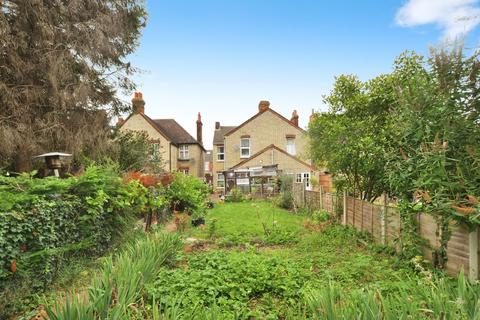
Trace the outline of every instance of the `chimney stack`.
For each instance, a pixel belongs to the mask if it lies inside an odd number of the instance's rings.
[[[141,92],[136,92],[134,93],[134,97],[132,100],[133,113],[139,113],[144,114],[145,108],[144,109],[145,103],[144,99],[143,101],[143,96]]]
[[[258,110],[259,108],[259,112],[263,112],[269,109],[270,103],[269,101],[265,100],[261,100],[259,103]]]
[[[294,110],[292,114],[291,120],[290,120],[292,124],[298,127],[298,123],[299,117],[297,111],[298,110]]]
[[[220,128],[220,122],[215,122],[215,130],[219,130]]]
[[[197,121],[196,120],[197,136],[197,141],[201,144],[203,144],[202,134],[202,130],[203,124],[201,120],[201,116],[200,112],[198,112]]]

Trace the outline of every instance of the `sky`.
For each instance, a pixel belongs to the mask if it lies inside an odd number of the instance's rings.
[[[430,47],[439,47],[461,37],[467,48],[474,49],[479,45],[480,0],[349,0],[161,0],[147,0],[148,20],[137,51],[129,58],[133,65],[143,70],[133,78],[146,103],[144,112],[152,118],[174,118],[195,138],[197,113],[201,112],[203,124],[203,140],[206,148],[211,148],[215,122],[219,121],[222,125],[239,125],[257,112],[259,100],[269,100],[272,108],[289,118],[295,108],[300,116],[300,126],[305,128],[312,110],[325,112],[328,108],[321,98],[331,91],[336,76],[343,74],[354,74],[364,81],[392,70],[394,58],[407,49],[427,55]]]

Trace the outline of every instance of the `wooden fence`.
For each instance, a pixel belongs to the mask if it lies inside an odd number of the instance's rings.
[[[370,233],[375,242],[398,247],[398,241],[402,226],[399,215],[394,207],[389,207],[385,201],[382,205],[374,204],[345,195],[339,195],[323,192],[322,188],[318,191],[305,190],[303,183],[293,183],[293,195],[296,206],[306,207],[313,210],[322,209],[342,217],[342,224],[354,226],[358,230]],[[479,259],[479,234],[478,229],[470,233],[466,225],[451,225],[452,235],[447,247],[447,255],[448,259],[446,269],[449,274],[455,275],[463,268],[471,280],[478,279]],[[430,214],[418,214],[418,231],[421,237],[432,247],[439,247],[439,231],[436,223]],[[423,250],[425,259],[432,261],[432,251],[426,246]]]

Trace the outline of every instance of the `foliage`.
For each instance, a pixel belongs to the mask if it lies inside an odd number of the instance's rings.
[[[173,264],[182,246],[180,239],[177,234],[154,233],[145,236],[130,245],[114,259],[110,257],[104,263],[100,274],[94,278],[91,285],[88,289],[88,298],[82,297],[79,293],[72,292],[67,296],[65,302],[57,302],[52,306],[48,306],[46,310],[50,319],[70,319],[74,320],[103,319],[120,319],[133,318],[137,313],[137,309],[130,307],[141,300],[144,287],[155,279],[161,270],[162,266]]]
[[[361,290],[345,293],[339,286],[332,283],[321,289],[309,291],[305,296],[306,313],[310,314],[312,319],[383,319],[387,320],[394,319],[478,319],[480,315],[480,306],[479,302],[480,292],[480,287],[472,285],[461,272],[456,283],[443,278],[431,280],[422,280],[420,285],[409,288],[404,288],[394,295],[388,295],[376,290]]]
[[[292,192],[293,184],[293,176],[289,175],[284,175],[279,178],[280,188],[280,193],[279,195],[275,200],[276,205],[282,208],[290,210],[294,207],[294,201]]]
[[[240,202],[244,200],[244,196],[243,193],[240,188],[235,187],[233,188],[232,188],[228,194],[225,199],[226,202]]]
[[[452,221],[464,222],[472,226],[480,223],[477,198],[480,192],[480,174],[478,158],[480,148],[479,111],[478,99],[480,78],[478,57],[477,53],[465,58],[461,48],[455,48],[450,51],[433,50],[428,59],[413,53],[401,55],[396,61],[394,73],[398,87],[398,107],[394,111],[391,122],[396,129],[392,138],[395,144],[388,152],[389,159],[387,168],[390,185],[395,195],[406,201],[420,201],[423,206],[423,212],[430,214],[436,219],[441,235],[439,248],[434,249],[434,258],[437,266],[444,267],[446,262],[446,249],[450,235],[449,226]],[[413,213],[404,205],[402,215],[407,216]],[[406,223],[407,228],[414,228]]]
[[[310,277],[300,264],[273,257],[263,257],[252,252],[241,253],[217,251],[189,257],[187,269],[162,269],[154,285],[148,287],[147,292],[159,301],[177,296],[183,297],[180,302],[183,309],[211,307],[215,305],[220,307],[226,318],[232,318],[236,313],[242,319],[279,315],[290,303],[294,303],[300,296],[301,289]],[[251,300],[258,301],[256,310],[250,310]],[[282,302],[281,306],[274,302]]]
[[[31,159],[33,155],[51,151],[65,151],[73,153],[77,161],[83,154],[95,159],[106,153],[110,134],[109,113],[117,114],[128,109],[117,94],[118,89],[129,94],[135,88],[130,79],[135,70],[126,59],[136,49],[146,18],[145,4],[139,0],[111,0],[105,1],[87,0],[75,2],[52,1],[16,1],[6,0],[0,2],[0,37],[2,41],[2,53],[0,57],[0,129],[0,144],[2,148],[0,155],[0,167],[8,166],[18,172],[31,171]]]
[[[146,189],[136,182],[124,183],[113,168],[93,166],[88,168],[83,176],[64,179],[51,178],[43,179],[36,179],[27,174],[14,178],[0,177],[0,197],[6,200],[1,202],[0,217],[0,295],[9,294],[5,288],[14,283],[27,282],[30,290],[35,291],[44,289],[58,276],[57,272],[64,264],[78,256],[89,256],[101,254],[132,226],[133,220],[143,208],[146,203]],[[0,301],[7,303],[0,308],[8,313],[10,301],[2,298]]]
[[[191,175],[185,175],[181,173],[175,173],[173,180],[169,185],[162,189],[162,193],[161,194],[170,205],[173,210],[184,211],[188,212],[190,214],[194,213],[198,215],[204,212],[206,207],[206,203],[209,195],[209,190],[207,185],[197,178]]]
[[[110,158],[118,164],[120,170],[124,172],[131,171],[144,171],[156,173],[160,173],[163,169],[164,165],[164,161],[159,150],[154,150],[153,145],[145,132],[129,131],[117,131],[114,138]]]
[[[354,76],[341,76],[336,79],[333,91],[324,99],[330,108],[329,112],[315,115],[309,125],[308,134],[310,138],[311,157],[321,166],[327,167],[337,181],[337,189],[344,188],[355,194],[361,195],[364,200],[374,201],[386,188],[384,167],[385,161],[384,151],[389,142],[388,139],[390,130],[387,122],[389,110],[395,102],[394,95],[393,78],[388,75],[383,75],[364,83]]]

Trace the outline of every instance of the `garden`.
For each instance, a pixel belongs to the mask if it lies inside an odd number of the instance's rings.
[[[479,317],[480,286],[468,282],[461,272],[458,278],[450,278],[418,261],[414,266],[396,257],[391,248],[375,245],[368,235],[338,224],[335,218],[323,211],[311,212],[304,210],[296,214],[278,207],[276,201],[248,201],[218,203],[211,209],[204,209],[212,205],[206,196],[196,193],[204,204],[202,217],[206,223],[195,227],[190,224],[201,214],[184,214],[196,206],[182,201],[191,198],[193,181],[178,176],[179,183],[170,182],[176,188],[181,188],[187,198],[175,198],[171,203],[164,199],[163,205],[178,208],[182,202],[183,212],[175,209],[164,223],[154,223],[148,232],[138,232],[101,259],[88,277],[73,290],[52,291],[38,296],[37,301],[43,304],[20,319],[41,315],[46,319],[321,319],[475,319]],[[159,192],[165,195],[170,187],[160,186]]]

